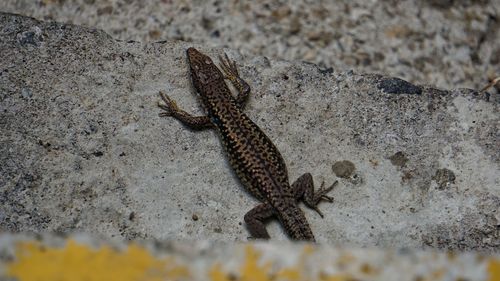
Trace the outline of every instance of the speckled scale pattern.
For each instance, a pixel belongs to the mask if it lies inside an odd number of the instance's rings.
[[[321,189],[318,193],[314,194],[312,179],[309,174],[305,179],[291,186],[289,182],[285,163],[280,153],[268,137],[242,112],[243,104],[250,91],[250,87],[239,76],[235,63],[230,61],[226,55],[225,60],[220,57],[223,74],[210,58],[193,48],[188,48],[187,53],[188,61],[191,71],[192,82],[200,97],[208,115],[195,117],[178,108],[174,101],[164,94],[160,94],[166,105],[158,105],[165,110],[160,116],[172,116],[194,129],[214,128],[218,131],[232,167],[246,188],[262,202],[245,215],[245,220],[251,233],[256,238],[269,238],[263,222],[267,218],[274,216],[279,218],[289,236],[294,239],[315,241],[314,236],[302,210],[298,206],[297,200],[303,197],[307,205],[313,208],[321,215],[316,206],[320,199],[333,200],[325,194],[333,188]],[[225,82],[225,78],[229,79],[239,91],[238,97],[234,98]]]
[[[227,153],[231,165],[248,190],[260,200],[267,200],[271,197],[285,196],[293,198],[290,186],[288,182],[287,170],[282,157],[277,149],[267,136],[241,111],[224,80],[223,75],[210,58],[200,53],[188,52],[192,73],[193,83],[201,97],[209,117],[219,132],[223,145]],[[207,71],[201,71],[202,67],[211,68]],[[196,79],[201,76],[206,83]],[[276,185],[279,189],[275,190]]]

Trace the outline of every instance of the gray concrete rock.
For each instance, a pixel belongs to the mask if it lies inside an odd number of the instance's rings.
[[[243,215],[258,203],[242,187],[230,169],[214,131],[192,132],[173,119],[158,117],[158,90],[164,90],[187,111],[199,114],[203,112],[191,85],[184,50],[191,45],[214,57],[224,51],[178,41],[160,42],[148,44],[117,41],[102,31],[73,25],[39,21],[18,15],[2,13],[0,19],[0,226],[3,230],[36,232],[51,231],[66,233],[83,231],[108,237],[175,239],[246,240],[248,235],[243,222]],[[311,209],[303,208],[319,242],[359,245],[496,250],[500,245],[500,162],[498,98],[466,89],[448,91],[423,85],[414,85],[396,78],[326,69],[308,63],[271,60],[264,57],[244,57],[231,50],[225,50],[238,64],[242,77],[248,81],[253,91],[245,111],[269,136],[280,150],[288,166],[291,182],[305,172],[312,172],[317,188],[323,180],[327,185],[337,179],[340,183],[331,193],[335,198],[334,204],[322,203],[323,220]],[[273,238],[286,239],[279,224],[274,220],[268,227]]]
[[[315,63],[325,68],[353,69],[358,72],[375,73],[399,77],[413,83],[427,83],[448,88],[464,87],[480,89],[500,74],[500,0],[436,0],[414,1],[410,0],[390,1],[342,0],[320,1],[297,0],[279,1],[274,0],[242,1],[219,0],[197,1],[188,0],[178,1],[152,0],[147,1],[85,0],[59,1],[1,0],[0,11],[11,12],[46,20],[52,20],[99,28],[118,39],[139,41],[144,43],[161,40],[180,40],[208,46],[223,46],[238,50],[249,57],[259,55],[282,60],[302,60]],[[490,91],[500,92],[500,85]]]

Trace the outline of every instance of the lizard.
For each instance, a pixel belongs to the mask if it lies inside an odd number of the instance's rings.
[[[290,185],[286,166],[283,158],[278,150],[269,138],[243,111],[246,102],[251,91],[249,84],[239,76],[235,60],[231,61],[224,52],[224,57],[219,55],[220,69],[216,66],[210,57],[191,47],[186,50],[188,64],[190,69],[192,83],[207,114],[203,116],[194,116],[179,108],[176,102],[162,91],[159,92],[162,101],[157,104],[162,110],[159,117],[173,117],[192,130],[215,129],[220,137],[230,163],[236,174],[247,190],[261,202],[245,214],[244,220],[253,239],[270,239],[269,235],[264,224],[265,220],[274,217],[278,218],[290,238],[294,240],[316,241],[303,212],[298,205],[301,198],[307,206],[313,209],[323,218],[322,212],[316,207],[321,200],[333,202],[333,198],[326,195],[337,184],[336,180],[331,186],[324,188],[323,183],[318,191],[314,192],[313,177],[307,172]],[[224,79],[228,79],[238,91],[236,98],[231,92]]]

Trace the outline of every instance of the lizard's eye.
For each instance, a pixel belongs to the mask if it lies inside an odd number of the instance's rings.
[[[206,63],[204,64],[212,64],[212,61],[208,58],[206,58],[204,62]]]

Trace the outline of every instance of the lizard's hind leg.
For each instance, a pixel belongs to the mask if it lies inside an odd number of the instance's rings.
[[[323,183],[318,191],[314,192],[314,185],[312,175],[309,173],[305,173],[300,177],[292,184],[292,188],[294,196],[297,200],[303,199],[304,203],[310,208],[314,210],[322,217],[324,216],[317,206],[322,199],[329,202],[333,202],[333,197],[325,195],[332,190],[337,183],[337,180],[330,186],[326,188],[323,187],[324,183]]]
[[[275,215],[275,212],[272,206],[268,203],[263,203],[258,205],[246,213],[244,217],[248,229],[253,238],[258,239],[269,239],[270,237],[266,229],[264,222],[267,219]]]

